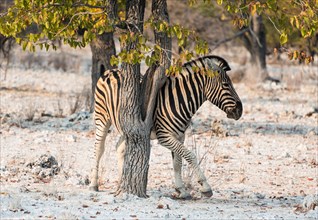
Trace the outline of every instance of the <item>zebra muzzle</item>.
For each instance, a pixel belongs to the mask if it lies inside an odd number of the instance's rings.
[[[242,115],[243,107],[241,102],[239,100],[237,103],[236,101],[236,106],[233,108],[231,108],[226,111],[227,115],[227,117],[233,119],[238,120]]]

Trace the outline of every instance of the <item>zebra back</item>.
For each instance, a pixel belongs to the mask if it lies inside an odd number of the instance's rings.
[[[222,69],[225,71],[230,71],[231,69],[229,65],[226,60],[221,57],[213,55],[207,55],[209,56],[204,56],[188,62],[182,65],[184,66],[182,67],[195,66],[199,67],[200,70],[212,70],[216,71]]]

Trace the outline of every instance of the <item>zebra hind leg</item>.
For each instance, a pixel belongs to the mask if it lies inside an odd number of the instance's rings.
[[[172,151],[173,164],[175,180],[175,188],[178,193],[179,193],[178,198],[183,199],[190,199],[192,198],[190,194],[190,193],[187,192],[182,180],[182,172],[181,174],[182,168],[182,157],[181,157],[173,152]]]
[[[98,191],[98,178],[99,166],[100,160],[104,152],[105,148],[105,139],[109,129],[111,125],[111,121],[109,120],[103,121],[99,120],[95,120],[96,129],[95,134],[95,141],[93,157],[94,164],[93,165],[91,173],[91,182],[89,188],[89,190],[96,191]]]
[[[117,156],[118,162],[118,183],[116,191],[116,195],[118,194],[120,185],[121,183],[121,179],[123,170],[123,166],[125,153],[125,149],[126,145],[125,144],[124,138],[125,137],[121,136],[116,145]]]

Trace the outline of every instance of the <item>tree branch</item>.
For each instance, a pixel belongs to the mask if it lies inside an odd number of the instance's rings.
[[[161,51],[159,64],[160,68],[156,67],[157,64],[150,68],[150,71],[146,75],[142,84],[142,92],[144,101],[142,103],[142,117],[146,125],[152,126],[153,122],[153,114],[155,107],[156,102],[157,94],[160,89],[164,84],[167,78],[165,72],[169,68],[171,64],[171,54],[172,42],[170,38],[167,33],[163,32],[159,32],[155,31],[155,43],[159,45],[162,49]],[[169,17],[168,13],[166,0],[152,0],[152,11],[155,21],[164,21],[169,23]]]
[[[215,44],[213,48],[209,51],[212,51],[219,47],[221,45],[234,39],[241,36],[242,35],[246,32],[249,31],[249,28],[246,28],[242,29],[242,30],[238,32],[234,35],[228,38],[221,40]]]

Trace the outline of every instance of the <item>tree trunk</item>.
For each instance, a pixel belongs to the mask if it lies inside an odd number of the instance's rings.
[[[139,73],[139,65],[133,65],[125,64],[124,69],[125,74],[124,74],[121,92],[120,122],[126,146],[125,153],[120,190],[127,193],[136,195],[140,197],[146,197],[146,191],[148,176],[150,149],[150,128],[143,123],[141,116],[141,110],[139,100],[140,94]]]
[[[250,30],[243,35],[242,38],[244,45],[249,52],[251,56],[250,60],[251,66],[247,68],[245,75],[245,80],[252,82],[262,82],[268,78],[268,73],[266,67],[266,39],[265,26],[263,22],[262,16],[254,14],[251,18]]]
[[[165,82],[167,77],[166,78],[165,70],[169,68],[171,64],[171,56],[172,42],[170,37],[164,32],[160,32],[154,31],[155,39],[155,43],[159,45],[163,49],[160,56],[159,67],[158,69],[149,69],[146,73],[143,80],[141,88],[142,88],[142,94],[141,98],[143,119],[150,126],[152,126],[153,113],[157,95],[158,92]],[[169,23],[169,17],[166,0],[153,0],[152,5],[152,14],[154,17],[154,22],[158,22],[163,21]],[[151,67],[153,68],[158,68],[157,67]]]
[[[92,90],[91,109],[90,107],[92,113],[93,110],[94,104],[94,96],[96,84],[101,74],[103,74],[106,70],[114,68],[110,64],[110,60],[111,56],[116,54],[115,47],[115,45],[112,32],[107,32],[97,36],[90,44],[91,49],[92,53],[92,70],[91,74],[92,84]]]
[[[121,100],[119,120],[126,146],[125,151],[124,163],[121,178],[119,190],[120,193],[124,192],[142,197],[146,197],[147,178],[148,174],[150,149],[150,128],[145,126],[142,120],[141,114],[140,95],[140,64],[133,64],[123,63],[123,80],[120,92],[120,98]],[[129,27],[129,30],[135,34],[142,34],[145,4],[145,0],[128,0],[126,3],[126,21]],[[128,52],[136,48],[137,42],[128,42],[126,48]]]
[[[148,176],[150,149],[150,134],[153,123],[152,118],[154,110],[157,94],[166,79],[164,70],[170,66],[171,54],[171,40],[166,34],[160,33],[155,33],[157,43],[164,49],[168,49],[168,51],[162,52],[160,63],[162,67],[158,69],[156,65],[149,68],[142,85],[140,83],[140,65],[123,64],[123,82],[120,93],[121,102],[120,123],[126,146],[125,151],[124,164],[122,172],[122,177],[119,191],[134,194],[140,197],[147,197],[146,192]],[[142,33],[143,27],[143,20],[145,4],[145,0],[131,0],[127,2],[127,22],[131,31],[138,33]],[[155,19],[162,20],[169,22],[166,0],[153,0],[152,8]],[[136,44],[133,42],[126,46],[127,51],[136,48]],[[146,103],[141,97],[146,96]]]

